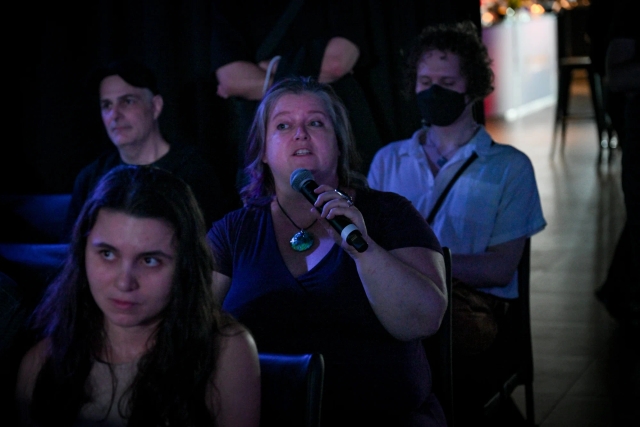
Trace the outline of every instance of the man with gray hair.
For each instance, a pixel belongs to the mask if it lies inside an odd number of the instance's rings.
[[[107,135],[114,145],[94,161],[82,169],[76,178],[64,232],[65,238],[69,238],[73,225],[85,201],[100,177],[117,165],[123,164],[142,165],[153,165],[172,172],[184,180],[192,189],[202,210],[206,223],[210,224],[224,215],[228,208],[213,166],[206,161],[204,155],[197,150],[195,146],[183,143],[167,141],[162,135],[158,119],[163,109],[164,101],[159,93],[155,75],[148,67],[134,60],[128,59],[121,59],[95,71],[90,78],[90,84],[98,90],[101,116]]]

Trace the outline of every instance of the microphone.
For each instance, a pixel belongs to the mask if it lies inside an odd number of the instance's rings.
[[[348,244],[355,248],[358,252],[362,253],[369,247],[362,235],[360,231],[349,219],[344,216],[339,215],[331,219],[326,219],[330,224],[341,236]],[[307,200],[313,204],[316,202],[318,195],[313,192],[318,186],[313,177],[312,173],[306,169],[297,169],[291,174],[290,183],[293,189],[301,193]],[[318,212],[323,209],[317,208]]]

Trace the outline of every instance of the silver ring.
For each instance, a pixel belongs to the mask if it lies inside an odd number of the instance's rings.
[[[341,197],[346,200],[349,206],[349,207],[353,206],[353,200],[350,196],[343,192],[338,189],[334,189],[335,192]]]

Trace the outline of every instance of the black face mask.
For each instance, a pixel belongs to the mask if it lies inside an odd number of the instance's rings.
[[[458,119],[466,107],[465,98],[464,94],[434,84],[429,88],[417,94],[417,103],[422,117],[427,125],[446,126],[450,125]]]

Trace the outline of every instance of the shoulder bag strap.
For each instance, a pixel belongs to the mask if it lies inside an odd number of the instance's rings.
[[[286,9],[258,49],[256,53],[256,61],[258,62],[267,59],[271,54],[273,50],[282,38],[299,10],[303,4],[305,0],[291,0]]]
[[[432,224],[436,214],[443,202],[451,188],[460,176],[464,171],[478,156],[475,150],[470,157],[466,161],[456,172],[447,185],[439,197],[427,218],[427,223]]]

